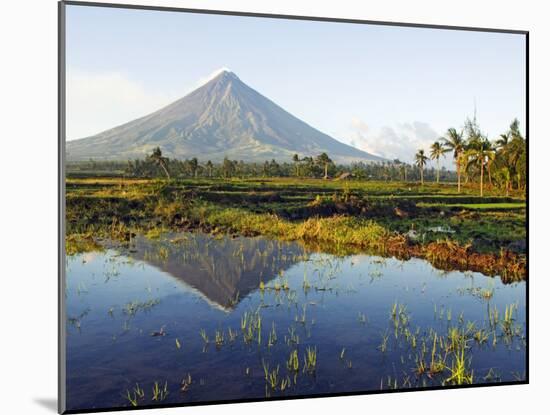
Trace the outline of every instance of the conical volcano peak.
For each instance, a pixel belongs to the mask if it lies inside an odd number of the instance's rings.
[[[315,156],[325,152],[337,163],[348,163],[360,161],[378,161],[380,158],[340,142],[305,123],[241,81],[235,73],[224,67],[211,74],[207,82],[182,98],[155,112],[93,136],[67,143],[67,160],[105,159],[118,160],[145,158],[155,147],[160,147],[166,157],[182,159],[196,157],[202,160],[221,161],[226,157],[238,160],[260,162],[271,160],[288,161],[296,154],[300,157]]]
[[[223,81],[240,80],[236,74],[228,69],[223,69],[211,80],[214,81]]]
[[[222,76],[229,78],[239,79],[235,73],[229,70],[223,70],[221,73]]]

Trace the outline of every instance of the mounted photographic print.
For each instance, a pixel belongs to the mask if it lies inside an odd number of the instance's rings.
[[[60,2],[60,336],[59,411],[68,413],[402,391],[528,383],[527,142],[528,32],[321,18],[74,2]]]

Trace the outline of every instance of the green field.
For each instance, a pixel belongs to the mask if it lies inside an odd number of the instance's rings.
[[[510,210],[517,209],[521,210],[526,208],[526,204],[523,202],[510,203],[504,202],[498,203],[446,203],[448,204],[440,203],[420,203],[416,206],[422,207],[459,208],[471,210]]]
[[[490,273],[503,272],[503,267],[512,272],[524,273],[525,201],[520,193],[505,198],[489,188],[483,197],[476,196],[477,187],[464,188],[460,195],[453,184],[419,184],[402,182],[344,181],[300,178],[160,180],[107,178],[67,179],[67,227],[69,252],[90,249],[97,245],[97,237],[125,240],[140,232],[155,237],[165,230],[199,230],[215,234],[258,235],[287,240],[298,240],[326,251],[340,252],[373,250],[391,255],[424,257],[436,262],[449,262],[449,266],[475,269]],[[507,259],[510,265],[495,265],[504,251],[513,251],[513,260]]]

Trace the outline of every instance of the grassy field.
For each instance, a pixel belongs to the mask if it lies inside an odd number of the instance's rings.
[[[525,274],[524,241],[526,236],[524,195],[518,193],[505,198],[489,188],[483,198],[477,196],[478,186],[465,187],[460,195],[453,184],[431,184],[420,186],[415,183],[356,181],[326,181],[319,179],[206,179],[170,181],[139,179],[98,178],[72,179],[67,180],[67,253],[98,248],[98,237],[127,241],[138,232],[153,237],[168,229],[192,230],[253,236],[257,235],[286,240],[298,240],[322,250],[334,252],[371,251],[403,257],[417,256],[425,258],[442,268],[478,270],[490,274],[509,275],[510,279],[523,278]]]
[[[518,210],[522,210],[526,208],[526,204],[523,202],[510,203],[502,202],[495,203],[462,203],[464,204],[456,203],[457,204],[450,203],[446,204],[442,203],[420,203],[416,205],[419,207],[438,207],[442,208],[446,207],[451,208],[459,208],[471,210],[512,210],[516,209]]]

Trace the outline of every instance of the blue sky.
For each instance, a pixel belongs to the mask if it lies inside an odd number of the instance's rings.
[[[271,19],[75,6],[67,6],[67,139],[75,139],[91,135],[151,112],[190,92],[221,68],[229,68],[243,81],[307,123],[339,140],[385,157],[410,161],[416,149],[426,148],[449,127],[461,127],[466,117],[473,114],[475,103],[481,128],[492,139],[505,131],[514,117],[518,118],[524,132],[525,118],[525,40],[523,35]]]

